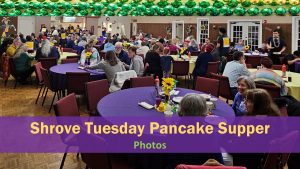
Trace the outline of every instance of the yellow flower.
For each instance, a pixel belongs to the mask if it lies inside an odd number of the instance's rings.
[[[160,112],[164,112],[166,108],[166,107],[165,103],[161,102],[157,108],[155,109]]]
[[[247,44],[244,48],[246,51],[250,49],[250,46],[248,45]]]
[[[167,95],[169,95],[169,92],[172,91],[175,85],[175,80],[172,78],[163,78],[162,84],[162,88],[163,92]]]
[[[90,52],[86,52],[86,58],[89,59],[91,57],[92,53]]]

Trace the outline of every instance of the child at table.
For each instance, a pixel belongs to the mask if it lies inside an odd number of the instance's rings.
[[[160,61],[161,62],[161,66],[163,73],[163,77],[166,78],[170,76],[171,67],[171,63],[175,60],[171,57],[173,56],[170,56],[170,51],[169,47],[165,47],[163,51],[163,55],[162,53]]]

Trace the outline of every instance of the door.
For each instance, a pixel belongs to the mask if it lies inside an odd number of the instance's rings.
[[[33,16],[19,16],[18,19],[18,30],[19,32],[17,33],[21,32],[24,36],[25,38],[27,35],[31,35],[31,33],[35,33],[35,17]]]
[[[178,41],[182,43],[184,40],[184,21],[173,21],[172,24],[172,39],[175,39],[176,38],[180,40]]]
[[[261,44],[262,33],[261,22],[259,21],[240,21],[236,22],[231,22],[230,25],[230,37],[232,42],[237,43],[241,38],[244,42],[244,45],[248,45],[249,46],[251,51],[253,51],[257,49]]]
[[[206,38],[209,38],[209,20],[205,18],[198,18],[197,21],[197,41],[199,44],[203,44],[204,43]]]

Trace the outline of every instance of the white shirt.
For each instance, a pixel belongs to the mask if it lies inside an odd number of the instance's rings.
[[[149,51],[149,47],[147,46],[141,46],[141,47],[137,49],[137,54],[143,54],[145,58],[147,52]]]

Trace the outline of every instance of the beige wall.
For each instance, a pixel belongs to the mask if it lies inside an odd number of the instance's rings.
[[[42,24],[45,24],[49,30],[51,26],[51,17],[46,16],[42,16],[40,17],[35,17],[35,34],[38,35]]]

